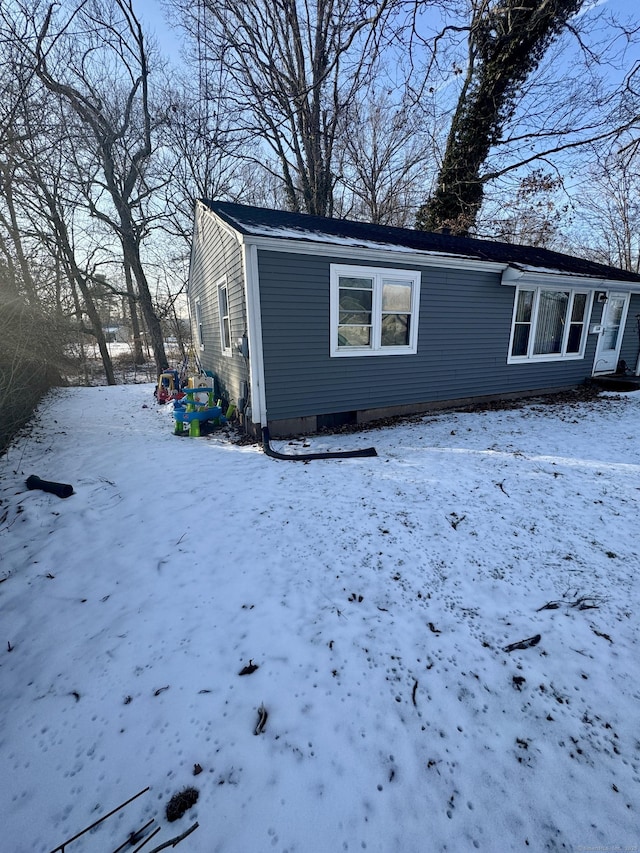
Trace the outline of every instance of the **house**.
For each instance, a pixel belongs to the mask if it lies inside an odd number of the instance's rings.
[[[106,343],[129,343],[131,338],[131,331],[125,324],[112,324],[107,326],[103,327]]]
[[[214,373],[219,395],[237,404],[249,429],[255,432],[268,425],[273,436],[284,435],[482,400],[501,399],[573,388],[593,376],[615,373],[623,360],[631,373],[640,374],[638,317],[640,313],[640,275],[543,249],[265,209],[218,201],[197,201],[196,206],[188,294],[196,349],[203,369]]]

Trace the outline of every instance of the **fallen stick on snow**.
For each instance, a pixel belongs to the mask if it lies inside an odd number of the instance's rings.
[[[540,633],[534,636],[511,644],[505,647],[504,650],[506,652],[510,652],[516,650],[522,650],[527,649],[534,646],[538,644],[541,638]]]
[[[176,837],[167,841],[150,851],[148,853],[158,853],[160,851],[169,847],[174,847],[185,838],[198,828],[199,824],[196,821],[192,826],[179,836]]]

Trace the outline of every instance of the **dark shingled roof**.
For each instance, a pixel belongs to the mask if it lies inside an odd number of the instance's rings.
[[[202,199],[203,203],[223,220],[244,235],[271,236],[294,240],[317,240],[321,234],[327,242],[373,243],[425,252],[457,256],[518,266],[532,267],[574,275],[625,282],[640,282],[640,276],[620,269],[542,248],[373,224],[343,219],[335,219],[256,207],[220,201],[211,201]],[[281,235],[278,231],[288,232]]]

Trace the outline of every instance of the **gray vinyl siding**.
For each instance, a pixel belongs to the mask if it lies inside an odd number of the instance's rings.
[[[242,253],[237,240],[210,215],[196,210],[196,221],[189,279],[188,293],[194,348],[203,368],[214,372],[217,382],[217,392],[229,401],[235,402],[240,394],[240,382],[248,380],[248,369],[245,359],[238,351],[237,340],[246,333],[247,326]],[[225,277],[227,285],[232,351],[232,356],[224,355],[222,351],[218,294],[218,282]],[[200,301],[204,338],[204,349],[199,348],[196,326],[195,302],[199,297]]]
[[[515,287],[501,285],[499,273],[438,269],[397,262],[393,264],[362,262],[367,266],[393,266],[422,271],[417,354],[411,355],[330,358],[330,263],[358,263],[337,256],[333,258],[262,250],[258,253],[267,414],[269,420],[391,406],[397,406],[546,389],[576,385],[591,375],[597,335],[588,335],[584,359],[509,365],[507,360]]]

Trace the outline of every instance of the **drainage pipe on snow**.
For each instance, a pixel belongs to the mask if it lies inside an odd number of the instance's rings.
[[[345,451],[323,452],[291,455],[280,453],[272,449],[270,445],[270,435],[268,426],[264,426],[262,429],[263,448],[266,455],[276,459],[288,461],[305,461],[317,459],[331,459],[352,458],[373,457],[377,456],[377,452],[374,447]]]

